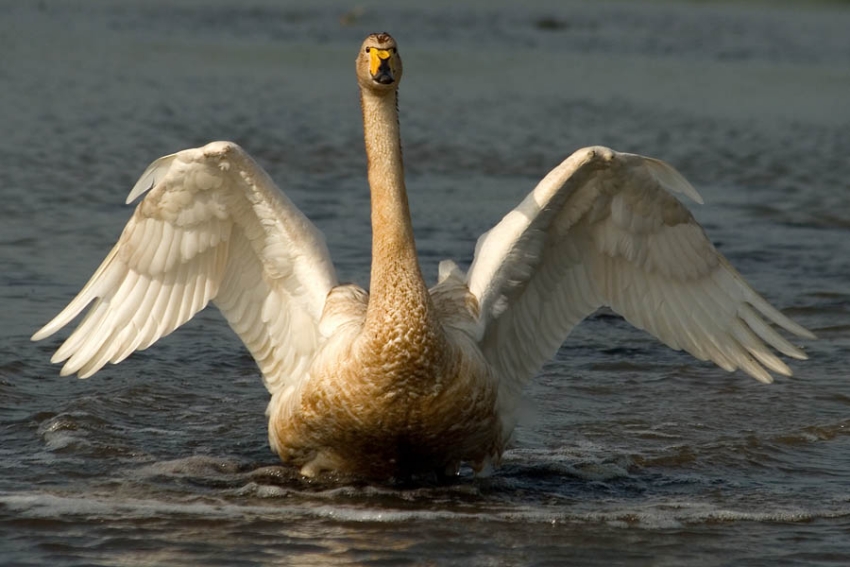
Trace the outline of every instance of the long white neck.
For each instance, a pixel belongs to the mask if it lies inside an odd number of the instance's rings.
[[[368,160],[368,178],[371,190],[372,254],[370,293],[366,323],[380,325],[387,317],[400,311],[418,313],[418,325],[431,317],[431,301],[419,267],[405,185],[397,106],[397,93],[376,94],[364,89],[361,94],[366,152]]]

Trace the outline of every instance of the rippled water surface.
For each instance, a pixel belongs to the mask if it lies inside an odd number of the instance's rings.
[[[284,2],[0,1],[0,306],[0,563],[12,565],[334,565],[338,564],[601,565],[845,565],[850,561],[850,119],[850,11],[839,4],[791,3],[779,8],[738,3],[478,2]],[[467,470],[451,485],[372,485],[336,478],[308,482],[280,464],[267,447],[263,389],[255,365],[215,311],[210,310],[152,348],[85,381],[60,377],[48,359],[61,338],[31,344],[28,337],[71,299],[110,248],[132,210],[121,203],[138,176],[154,157],[217,139],[232,139],[247,148],[326,235],[341,277],[367,284],[369,245],[368,199],[353,58],[363,36],[379,29],[395,34],[406,62],[400,109],[410,196],[424,272],[434,275],[440,258],[469,262],[475,239],[521,199],[540,177],[576,148],[595,143],[660,157],[677,166],[699,189],[708,204],[693,210],[719,248],[767,298],[820,336],[804,344],[811,360],[791,363],[796,375],[767,386],[673,352],[610,314],[597,314],[578,328],[527,391],[529,411],[503,464],[489,479],[474,479]]]

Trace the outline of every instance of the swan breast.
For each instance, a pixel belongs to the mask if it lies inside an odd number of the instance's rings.
[[[333,332],[299,388],[288,393],[288,399],[274,400],[270,406],[270,436],[272,444],[284,460],[300,466],[304,474],[312,476],[328,469],[368,476],[385,477],[432,470],[452,470],[462,462],[469,462],[478,470],[502,451],[502,425],[496,412],[498,389],[486,361],[466,327],[461,312],[472,318],[468,293],[439,286],[434,294],[437,313],[451,313],[439,337],[429,337],[423,329],[412,335],[390,325],[384,327],[387,336],[371,337],[363,333],[366,296],[344,286],[331,293],[324,315],[334,321]],[[342,313],[353,315],[347,321]]]

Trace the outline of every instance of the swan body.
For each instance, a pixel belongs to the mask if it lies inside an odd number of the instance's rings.
[[[428,290],[418,264],[404,180],[397,109],[397,90],[403,69],[395,41],[385,33],[367,37],[356,61],[364,121],[373,228],[370,293],[355,285],[339,285],[323,236],[240,147],[230,142],[216,142],[158,159],[144,172],[126,202],[146,194],[103,264],[66,308],[32,337],[40,341],[90,309],[51,360],[65,363],[61,373],[88,377],[108,363],[117,363],[179,327],[210,302],[215,303],[256,360],[271,398],[268,408],[270,446],[308,477],[329,469],[379,478],[433,471],[453,473],[464,461],[478,471],[498,461],[513,431],[522,386],[554,354],[574,326],[601,306],[608,306],[668,345],[729,370],[741,369],[762,382],[771,382],[771,372],[790,376],[791,370],[767,345],[794,359],[807,357],[769,324],[773,323],[800,337],[814,337],[761,298],[714,247],[675,193],[702,202],[696,190],[673,168],[658,160],[597,147],[581,148],[549,173],[518,207],[478,240],[472,265],[466,274],[450,261],[442,262],[437,285]]]

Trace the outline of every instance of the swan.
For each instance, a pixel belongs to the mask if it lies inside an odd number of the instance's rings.
[[[717,250],[675,193],[702,203],[700,195],[676,170],[662,161],[600,147],[580,148],[545,176],[531,193],[476,243],[473,263],[466,273],[450,260],[439,264],[438,283],[429,290],[420,271],[405,186],[397,106],[402,63],[395,40],[384,32],[367,37],[356,58],[371,195],[372,253],[370,289],[339,283],[323,236],[243,149],[231,142],[215,142],[157,159],[146,169],[126,199],[128,204],[146,193],[106,259],[71,303],[31,338],[41,341],[72,321],[90,305],[86,315],[50,360],[64,365],[60,374],[85,378],[170,334],[212,301],[255,359],[271,397],[267,410],[270,445],[280,458],[310,477],[329,470],[375,478],[423,473],[454,474],[464,462],[477,473],[497,464],[515,428],[522,387],[558,349],[576,324],[604,305],[670,346],[731,371],[740,369],[762,382],[771,382],[773,373],[790,376],[792,371],[768,346],[791,358],[806,359],[805,353],[777,332],[771,322],[802,338],[815,335],[782,314],[753,290]]]

